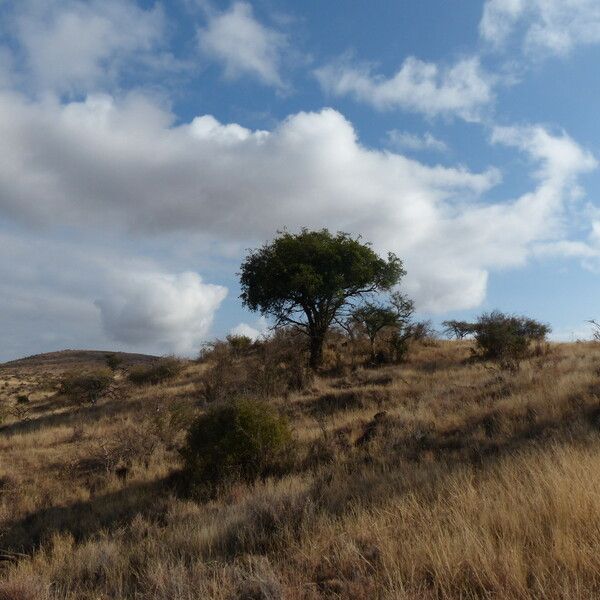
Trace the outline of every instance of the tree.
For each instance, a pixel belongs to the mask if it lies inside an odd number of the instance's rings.
[[[526,317],[502,314],[499,310],[481,315],[473,326],[476,345],[481,356],[486,359],[497,360],[501,362],[516,361],[527,356],[532,342],[542,343],[551,329],[548,325]]]
[[[444,332],[449,336],[453,336],[457,339],[461,340],[465,338],[468,334],[474,333],[474,325],[471,323],[465,321],[453,320],[442,321],[442,324],[445,328]]]
[[[414,302],[401,294],[397,292],[391,295],[391,303],[387,306],[375,302],[369,301],[363,305],[356,308],[351,315],[352,320],[358,323],[364,328],[370,343],[370,356],[371,362],[375,362],[375,342],[377,337],[381,331],[387,328],[395,328],[397,334],[402,335],[406,330],[414,309]]]
[[[349,314],[358,303],[373,294],[390,290],[405,273],[400,260],[390,252],[386,260],[380,257],[371,249],[370,245],[345,233],[332,234],[326,229],[315,231],[303,229],[298,233],[281,232],[274,240],[251,252],[242,263],[240,277],[242,302],[250,309],[275,318],[275,327],[293,325],[308,336],[310,351],[310,366],[315,370],[322,364],[324,339],[333,321]]]
[[[388,307],[376,304],[376,303],[369,302],[362,306],[358,307],[352,314],[352,319],[361,325],[366,333],[370,343],[370,360],[374,363],[376,358],[375,351],[375,341],[380,331],[386,328],[395,326],[397,321],[396,313]]]

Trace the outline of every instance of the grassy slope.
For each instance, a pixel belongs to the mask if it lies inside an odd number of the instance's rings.
[[[558,345],[547,356],[526,362],[517,374],[500,372],[482,364],[467,364],[468,343],[445,342],[415,349],[407,365],[320,379],[306,392],[272,400],[291,418],[302,454],[295,471],[280,479],[230,487],[214,500],[201,505],[173,497],[168,480],[179,464],[177,450],[183,435],[181,425],[199,408],[197,392],[205,365],[190,364],[174,383],[131,389],[122,378],[116,381],[113,393],[95,406],[75,405],[51,394],[60,370],[55,364],[51,377],[13,366],[0,372],[0,406],[13,406],[14,393],[1,395],[3,376],[15,390],[20,377],[43,390],[31,396],[26,415],[8,414],[0,431],[0,547],[8,557],[0,573],[0,600],[59,599],[344,598],[591,598],[600,596],[600,409],[598,371],[600,347],[590,344]]]

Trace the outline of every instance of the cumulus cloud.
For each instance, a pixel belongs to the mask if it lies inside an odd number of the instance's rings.
[[[429,132],[421,135],[395,129],[387,131],[387,136],[390,143],[396,148],[400,150],[412,150],[416,151],[427,150],[431,150],[441,152],[448,150],[446,143],[439,139]]]
[[[124,343],[129,346],[145,348],[152,347],[166,348],[180,354],[190,354],[197,350],[209,331],[214,314],[227,294],[227,289],[221,286],[204,283],[196,273],[188,272],[174,275],[160,272],[122,273],[112,275],[113,281],[109,295],[96,301],[105,331],[115,341]]]
[[[266,84],[281,88],[285,87],[280,72],[282,54],[288,44],[285,35],[260,23],[254,16],[252,6],[246,2],[235,2],[228,11],[215,14],[209,11],[209,21],[207,26],[198,30],[198,39],[201,50],[208,56],[223,64],[226,78],[234,79],[242,75],[248,75],[256,78]]]
[[[118,102],[106,95],[64,105],[27,102],[15,95],[0,94],[0,145],[6,160],[0,163],[0,214],[23,224],[34,223],[48,227],[69,225],[80,230],[108,227],[111,232],[127,228],[139,235],[155,237],[171,232],[192,231],[213,240],[242,247],[267,239],[279,228],[324,227],[363,234],[380,251],[394,250],[405,260],[409,275],[405,284],[422,309],[440,311],[477,306],[484,298],[489,270],[523,265],[537,244],[564,241],[568,234],[564,221],[564,208],[579,196],[578,176],[596,167],[595,160],[564,133],[554,134],[541,127],[496,128],[493,141],[514,147],[530,156],[536,179],[534,189],[513,200],[490,202],[483,195],[500,181],[499,172],[493,167],[477,174],[462,167],[428,166],[400,154],[362,147],[350,122],[333,109],[291,115],[271,131],[250,130],[237,124],[222,124],[211,116],[200,116],[186,124],[173,125],[172,117],[139,95]],[[104,311],[116,319],[122,309],[113,306]]]
[[[255,341],[264,337],[268,334],[269,326],[265,318],[261,316],[253,325],[243,322],[239,324],[230,330],[231,335],[247,337],[254,341]]]
[[[477,120],[483,107],[487,106],[493,99],[494,78],[483,70],[477,57],[465,58],[450,66],[442,67],[434,63],[425,62],[414,57],[410,57],[405,60],[396,74],[389,78],[373,74],[369,67],[359,67],[341,63],[324,66],[314,73],[325,91],[336,96],[349,95],[380,110],[401,109],[424,114],[431,117],[441,115],[456,115],[468,120]]]
[[[595,0],[486,0],[482,18],[480,22],[480,33],[483,38],[497,47],[503,47],[512,37],[519,37],[526,52],[537,55],[544,54],[566,55],[577,45],[596,44],[600,42],[600,4]]]
[[[227,290],[223,287],[206,283],[195,273],[181,273],[168,264],[162,264],[136,254],[115,239],[107,240],[84,234],[61,239],[61,235],[48,230],[20,231],[9,232],[0,228],[0,328],[3,332],[0,360],[63,348],[138,350],[161,354],[173,352],[192,354],[199,350],[201,343],[212,335],[208,328]]]
[[[156,56],[150,57],[150,51],[155,50],[162,39],[164,32],[164,16],[159,6],[146,11],[130,0],[43,0],[24,0],[15,5],[14,11],[4,18],[3,36],[12,37],[16,55],[27,73],[30,87],[43,91],[51,91],[63,94],[75,94],[90,89],[96,89],[116,80],[121,70],[137,59],[156,60]]]

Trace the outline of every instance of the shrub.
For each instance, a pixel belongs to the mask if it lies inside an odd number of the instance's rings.
[[[73,400],[86,400],[94,404],[107,391],[113,380],[113,376],[110,370],[106,369],[99,370],[81,374],[66,374],[62,381],[60,391]]]
[[[253,345],[253,341],[250,337],[242,335],[228,335],[226,338],[229,347],[234,354],[238,356],[242,356],[246,354],[251,350]]]
[[[232,401],[215,405],[194,422],[188,433],[186,443],[181,452],[184,462],[184,471],[189,490],[192,494],[213,489],[219,483],[239,478],[248,481],[282,471],[290,457],[293,447],[292,435],[286,420],[278,414],[274,408],[262,402],[243,398],[239,398]]]
[[[502,361],[514,361],[528,356],[533,342],[542,343],[550,331],[550,326],[525,317],[504,314],[498,311],[494,311],[488,314],[481,315],[473,326],[477,350],[482,357],[486,359]]]
[[[173,378],[179,374],[183,370],[183,365],[180,360],[173,358],[166,358],[149,365],[133,367],[130,371],[129,376],[129,380],[136,385],[155,385]]]
[[[242,360],[230,344],[219,342],[212,345],[211,349],[203,354],[202,361],[208,365],[201,379],[200,392],[204,401],[208,403],[219,402],[229,398],[243,396],[261,399],[273,397],[287,397],[290,392],[304,390],[313,382],[313,372],[308,368],[303,340],[285,330],[278,330],[271,338],[254,343]]]
[[[114,371],[122,364],[123,360],[120,356],[114,353],[112,353],[105,356],[106,363],[109,368]]]

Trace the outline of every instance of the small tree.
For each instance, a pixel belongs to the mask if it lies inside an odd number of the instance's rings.
[[[370,356],[371,362],[375,362],[376,358],[375,351],[375,343],[378,336],[383,330],[393,328],[395,332],[401,335],[406,332],[409,321],[414,309],[414,303],[410,299],[397,292],[391,295],[391,301],[390,305],[384,305],[373,302],[367,302],[363,305],[356,308],[352,313],[351,318],[362,326],[366,333],[370,343]]]
[[[107,369],[100,369],[95,371],[80,374],[74,373],[67,373],[63,378],[61,385],[61,392],[73,400],[88,401],[95,404],[100,397],[107,391],[113,381],[113,374]]]
[[[592,337],[593,341],[598,342],[600,342],[600,323],[596,320],[591,319],[591,320],[586,321],[592,326]]]
[[[529,354],[531,342],[542,342],[551,330],[548,325],[525,317],[504,314],[498,311],[494,311],[490,313],[481,315],[473,326],[476,344],[480,354],[483,358],[501,361],[514,361],[525,357]]]
[[[445,327],[444,332],[446,335],[453,336],[459,340],[463,339],[474,332],[474,324],[465,321],[453,320],[447,320],[442,322],[442,325]]]
[[[350,312],[359,302],[374,293],[387,291],[397,284],[404,273],[401,261],[391,252],[386,260],[378,256],[367,244],[344,233],[331,234],[326,228],[315,232],[304,229],[299,233],[281,232],[273,241],[250,253],[242,264],[240,276],[243,303],[250,309],[275,318],[275,327],[292,325],[305,333],[309,340],[310,366],[315,370],[322,364],[324,339],[333,321]]]

